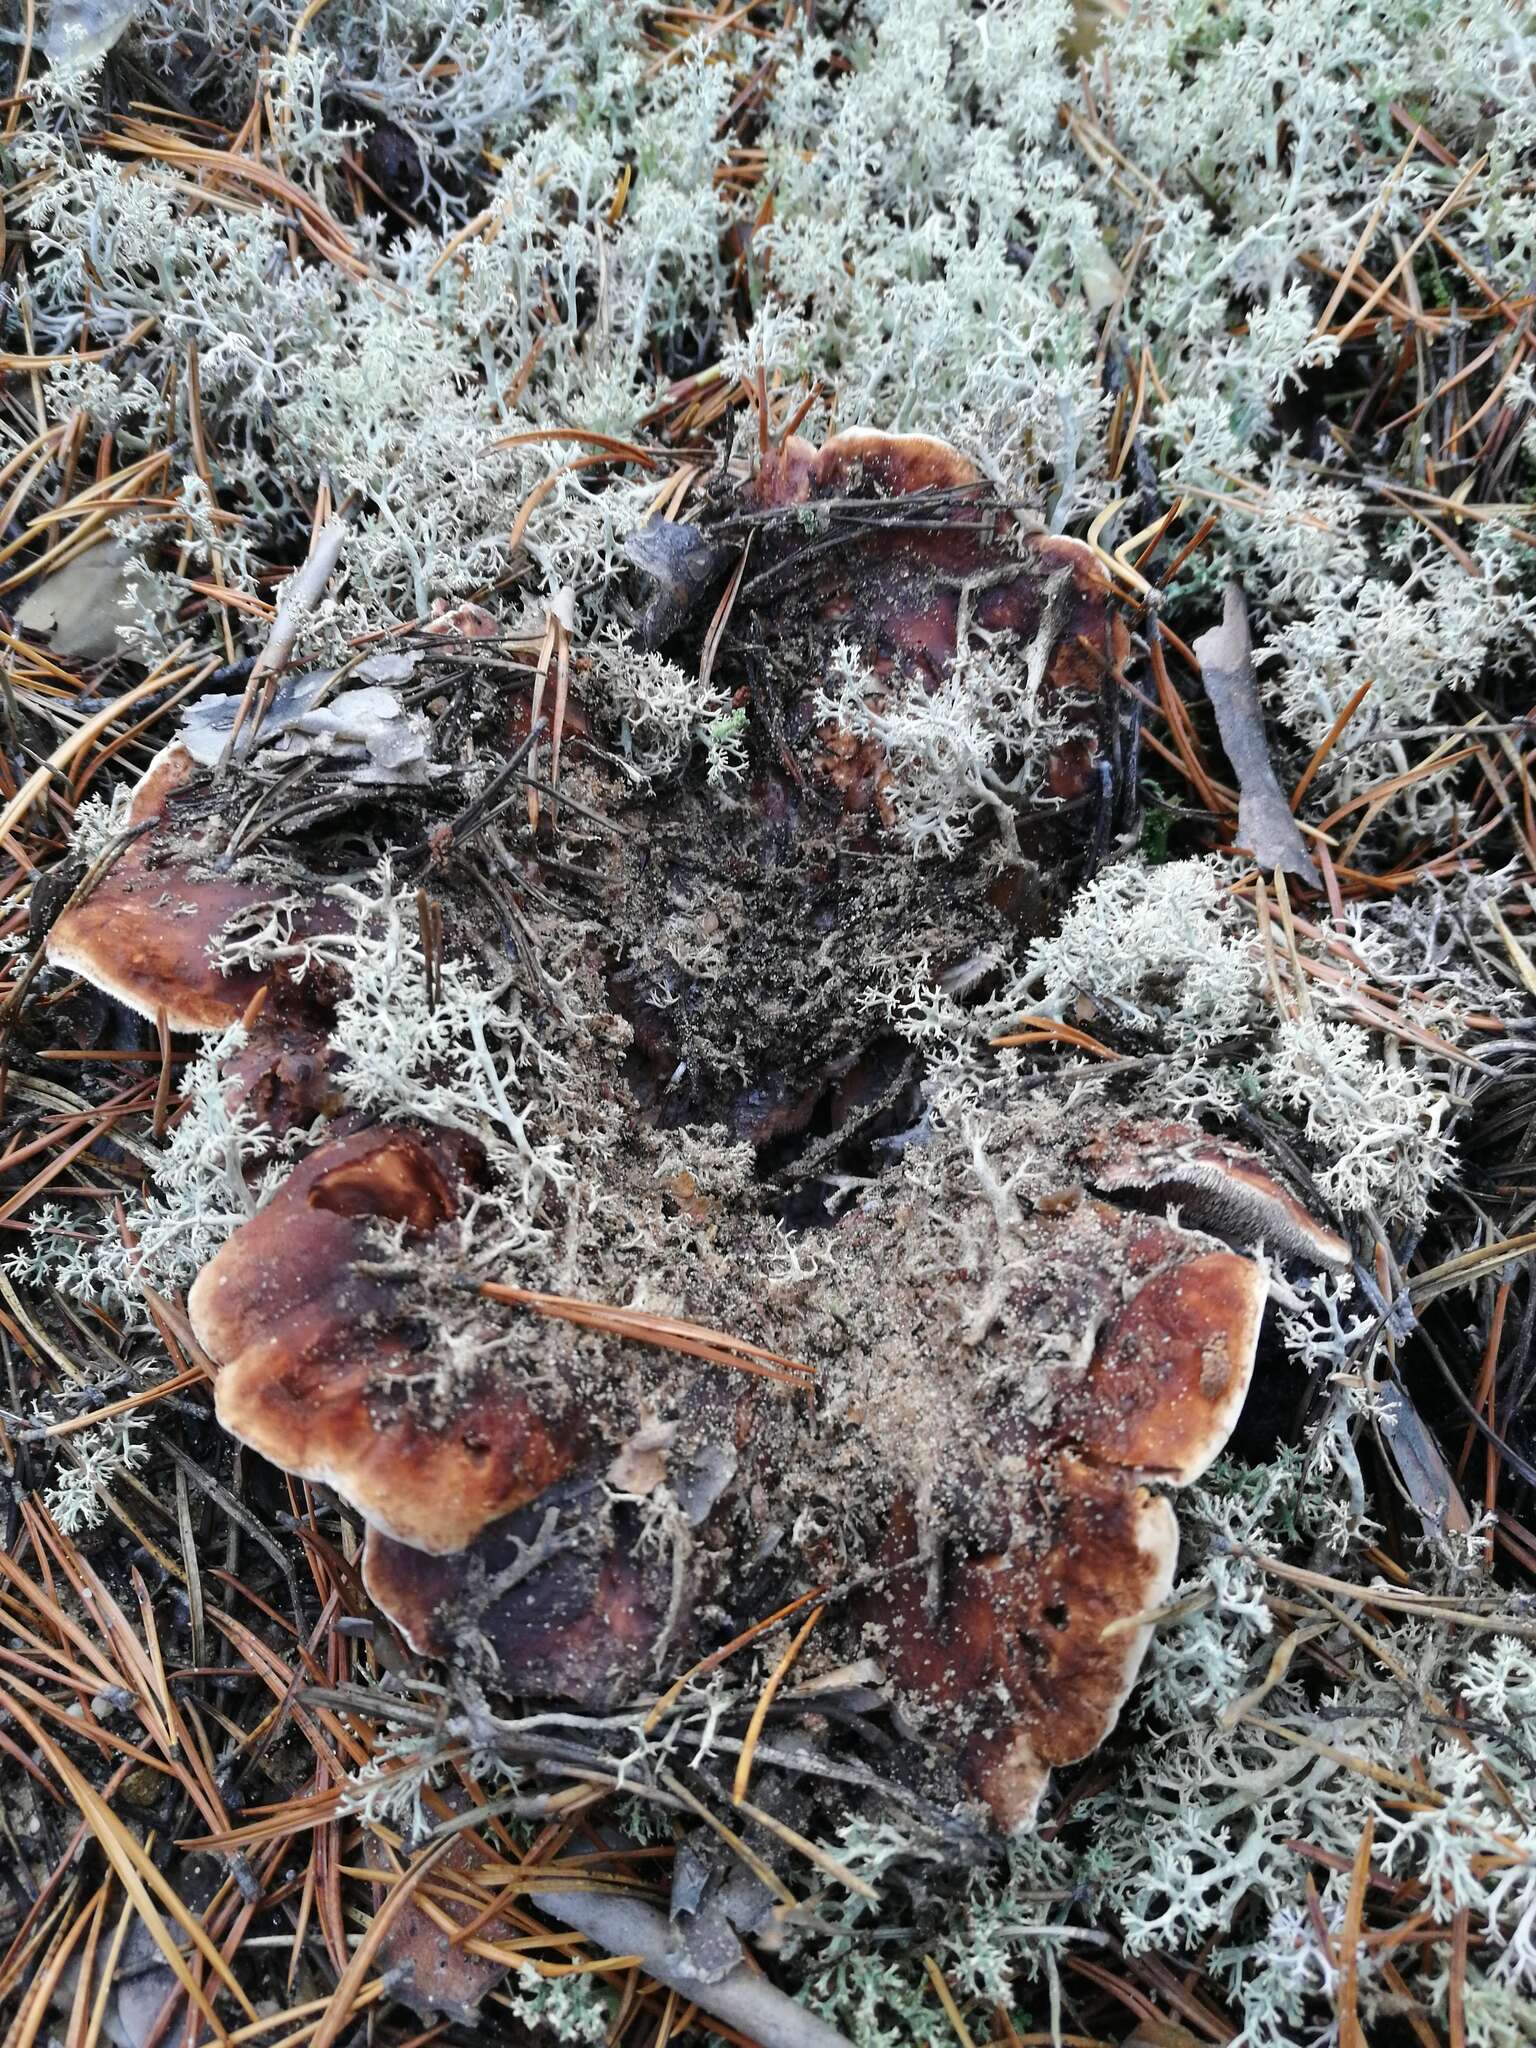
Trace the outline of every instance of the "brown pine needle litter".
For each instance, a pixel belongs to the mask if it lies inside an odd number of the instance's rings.
[[[1287,2048],[1291,2040],[1507,2048],[1536,2000],[1536,1369],[1536,673],[1532,25],[1513,7],[1194,5],[1171,42],[1154,9],[779,3],[382,11],[351,0],[22,4],[0,76],[0,2006],[7,2048],[532,2048],[533,2043]],[[1250,1153],[1351,1255],[1323,1272],[1270,1241],[1260,1369],[1223,1456],[1180,1494],[1173,1576],[1095,1638],[1096,1653],[1152,1637],[1139,1684],[1095,1756],[1057,1768],[1026,1840],[1007,1850],[961,1774],[934,1686],[999,1712],[977,1645],[1023,1587],[1045,1723],[1069,1720],[1081,1638],[1044,1576],[1081,1538],[1055,1485],[1009,1491],[1100,1326],[1038,1319],[1061,1274],[1030,1233],[1049,1219],[1095,1316],[1109,1299],[1080,1248],[1098,1228],[1155,1262],[1170,1213],[1212,1259],[1244,1224],[1190,1174],[1110,1204],[1080,1165],[1088,1138],[1189,1150],[1188,1124]],[[359,1297],[449,1261],[449,1282],[398,1319],[377,1431],[433,1412],[446,1354],[532,1388],[526,1425],[572,1465],[459,1558],[417,1557],[453,1657],[418,1650],[378,1603],[387,1536],[315,1459],[282,1473],[228,1433],[189,1283],[326,1137],[386,1123],[439,1133],[462,1204],[430,1228],[371,1214],[346,1283]],[[211,930],[238,1044],[174,1031],[162,996],[129,1008],[46,952],[65,906],[113,900],[112,964],[133,966],[132,905],[179,889],[176,835],[216,831],[180,879],[260,886]],[[1096,652],[1047,579],[1027,616],[1005,594],[1034,543],[1083,547],[1125,626],[1077,730],[1057,730],[1056,678]],[[843,431],[926,435],[981,478],[902,504],[871,441],[835,496],[816,496],[814,460]],[[1251,620],[1246,762],[1229,760],[1193,657],[1234,580]],[[240,705],[223,769],[179,788],[147,843],[125,804],[210,699]],[[942,1486],[867,1499],[867,1448],[914,1442],[958,1384]],[[1246,859],[1238,805],[1266,768],[1300,837],[1286,876]],[[786,1515],[775,1491],[779,1415],[838,1449]],[[839,1296],[840,1263],[900,1211],[914,1241]],[[572,1357],[605,1361],[585,1413],[541,1406]],[[325,904],[365,903],[348,942],[303,916],[318,845]],[[978,1425],[1028,1368],[1036,1408],[1006,1441]],[[608,1096],[571,1093],[579,1037],[602,1046]],[[1103,1399],[1071,1442],[1078,1470],[1100,1472]],[[845,1570],[842,1530],[883,1515],[882,1542]],[[968,578],[968,520],[1008,553]],[[890,1354],[905,1373],[850,1394],[857,1365]],[[281,1276],[302,1292],[320,1224]],[[305,1356],[337,1335],[310,1301]],[[496,1663],[521,1621],[522,1684]]]
[[[817,1606],[809,1614],[770,1673],[751,1715],[736,1768],[733,1783],[733,1798],[738,1805],[744,1801],[750,1780],[753,1757],[769,1710],[784,1679],[825,1610]]]

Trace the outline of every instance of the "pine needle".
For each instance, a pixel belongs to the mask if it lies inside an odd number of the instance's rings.
[[[486,1281],[477,1288],[483,1297],[619,1338],[704,1359],[715,1364],[761,1375],[787,1385],[814,1386],[815,1369],[754,1343],[681,1318],[528,1289],[508,1283]]]
[[[751,1716],[736,1767],[733,1784],[733,1799],[739,1804],[746,1795],[755,1750],[768,1712],[783,1680],[824,1612],[824,1607],[818,1605],[806,1619],[771,1672]]]

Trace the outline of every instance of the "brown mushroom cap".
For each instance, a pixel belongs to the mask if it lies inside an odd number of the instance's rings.
[[[219,1367],[215,1396],[223,1425],[284,1469],[330,1484],[366,1517],[365,1583],[417,1652],[487,1669],[516,1691],[607,1711],[688,1650],[702,1590],[722,1591],[762,1519],[810,1496],[822,1454],[835,1455],[839,1429],[808,1414],[788,1465],[764,1446],[764,1404],[783,1392],[699,1378],[678,1421],[634,1438],[663,1448],[647,1460],[627,1455],[557,1413],[544,1415],[495,1371],[441,1378],[425,1328],[421,1262],[403,1282],[374,1226],[387,1222],[421,1246],[460,1212],[479,1166],[469,1142],[445,1132],[383,1126],[334,1139],[311,1156],[198,1277],[189,1304],[194,1330]],[[1087,1334],[1081,1357],[1007,1376],[980,1405],[964,1406],[972,1369],[964,1346],[950,1345],[931,1373],[960,1392],[960,1404],[933,1409],[931,1499],[921,1518],[903,1480],[852,1550],[801,1562],[821,1578],[845,1576],[867,1541],[887,1576],[849,1610],[859,1628],[876,1627],[894,1679],[930,1718],[927,1731],[1005,1828],[1027,1826],[1051,1768],[1089,1754],[1112,1728],[1150,1640],[1146,1614],[1168,1596],[1178,1547],[1172,1509],[1144,1483],[1188,1484],[1226,1442],[1250,1379],[1265,1294],[1266,1267],[1167,1221],[1085,1200],[1066,1212],[1023,1218],[1005,1345],[1028,1348],[1031,1331]],[[695,1520],[726,1502],[680,1596],[672,1564],[641,1545],[640,1495],[663,1483],[687,1505],[687,1462],[715,1448],[726,1476],[706,1489]],[[868,1212],[855,1243],[877,1271],[886,1230],[911,1227],[901,1207]],[[859,1428],[879,1470],[916,1470],[871,1413]],[[873,1360],[877,1404],[886,1369]]]
[[[562,1699],[602,1712],[639,1689],[667,1623],[673,1592],[670,1570],[639,1547],[639,1519],[631,1512],[607,1514],[597,1474],[550,1488],[539,1501],[490,1525],[466,1551],[434,1557],[369,1528],[363,1554],[364,1580],[371,1598],[397,1624],[416,1653],[490,1668],[519,1694]]]
[[[1144,1616],[1168,1597],[1178,1552],[1172,1508],[1143,1483],[1190,1484],[1226,1443],[1250,1382],[1266,1293],[1267,1268],[1166,1221],[1085,1201],[1068,1212],[1030,1219],[1012,1306],[1018,1345],[1037,1327],[1083,1327],[1090,1338],[1086,1358],[1022,1376],[1016,1399],[994,1393],[972,1444],[959,1446],[936,1514],[936,1493],[920,1516],[915,1493],[898,1502],[880,1557],[892,1569],[883,1589],[859,1602],[859,1619],[880,1628],[893,1677],[931,1718],[930,1733],[957,1754],[962,1777],[1006,1829],[1028,1825],[1051,1767],[1090,1754],[1113,1728],[1151,1637]]]
[[[1015,1547],[963,1560],[949,1573],[939,1614],[926,1612],[921,1574],[893,1572],[884,1598],[865,1607],[887,1630],[889,1668],[896,1681],[937,1710],[936,1735],[958,1743],[962,1775],[1005,1831],[1022,1831],[1031,1824],[1051,1770],[1090,1755],[1112,1730],[1139,1671],[1152,1631],[1144,1617],[1167,1599],[1173,1584],[1178,1548],[1177,1524],[1170,1503],[1117,1474],[1064,1455],[1035,1489],[1017,1525]],[[886,1556],[911,1552],[916,1530],[909,1511],[894,1516]]]
[[[828,438],[809,464],[807,495],[817,497],[860,494],[892,497],[927,490],[962,490],[982,483],[981,473],[970,459],[936,437],[920,434],[898,434],[866,427],[846,429]]]
[[[300,1164],[266,1206],[241,1227],[197,1277],[187,1302],[194,1333],[218,1368],[215,1389],[217,1416],[227,1430],[288,1472],[330,1485],[380,1530],[417,1549],[437,1553],[462,1550],[492,1521],[523,1506],[575,1466],[578,1448],[572,1428],[542,1417],[491,1370],[441,1383],[443,1362],[423,1347],[413,1305],[381,1262],[371,1225],[398,1224],[409,1242],[420,1242],[457,1214],[475,1173],[475,1147],[457,1134],[385,1124],[328,1142]]]
[[[1014,1699],[1026,1703],[1008,1731],[979,1738],[972,1767],[976,1786],[1000,1827],[1015,1834],[1031,1826],[1051,1771],[1091,1755],[1111,1733],[1138,1676],[1153,1634],[1153,1617],[1174,1591],[1178,1552],[1178,1524],[1169,1500],[1138,1487],[1121,1490],[1106,1483],[1106,1476],[1066,1461],[1061,1470],[1068,1498],[1031,1592],[1015,1607],[1013,1575],[1001,1560],[978,1593],[995,1592],[993,1617],[1014,1652],[1008,1678]]]
[[[1078,541],[1022,531],[1015,515],[998,503],[976,466],[960,452],[927,435],[893,435],[862,427],[834,435],[818,450],[794,436],[770,450],[747,492],[747,502],[764,511],[827,502],[832,519],[854,499],[887,506],[902,498],[919,499],[907,517],[894,513],[850,526],[837,549],[810,543],[805,597],[797,559],[809,546],[798,526],[764,533],[753,557],[752,576],[759,580],[778,558],[791,570],[788,624],[807,600],[826,643],[853,640],[876,676],[903,674],[932,689],[956,657],[963,610],[973,633],[1013,633],[1024,645],[1032,641],[1051,611],[1052,650],[1046,673],[1047,697],[1082,720],[1082,734],[1060,747],[1049,776],[1051,796],[1071,799],[1091,787],[1097,739],[1093,717],[1106,677],[1122,665],[1130,650],[1127,631],[1095,554]],[[850,771],[830,734],[834,784],[869,804],[879,777],[867,768]]]
[[[1094,1138],[1077,1156],[1089,1182],[1106,1193],[1145,1191],[1172,1205],[1217,1235],[1243,1245],[1263,1244],[1275,1253],[1338,1269],[1348,1268],[1353,1254],[1347,1240],[1315,1219],[1291,1191],[1253,1153],[1187,1125],[1125,1122]]]
[[[162,1013],[171,1031],[213,1033],[241,1020],[256,993],[278,983],[270,971],[252,968],[218,969],[211,958],[211,946],[232,917],[272,900],[273,889],[197,871],[198,835],[179,828],[172,800],[204,773],[178,742],[157,754],[134,793],[128,814],[130,826],[142,828],[82,901],[63,911],[48,935],[45,952],[54,965],[77,974],[152,1022]],[[338,906],[327,907],[317,893],[309,928],[314,931],[339,929],[345,921]],[[298,999],[291,988],[277,987],[280,1001],[308,1006],[315,1000],[312,986]]]
[[[595,1711],[612,1711],[658,1677],[661,1662],[691,1655],[697,1631],[698,1602],[730,1554],[717,1523],[729,1510],[729,1491],[771,1402],[782,1409],[783,1394],[708,1373],[689,1383],[685,1421],[644,1420],[613,1458],[601,1452],[527,1506],[492,1523],[463,1552],[433,1557],[369,1528],[363,1554],[364,1580],[371,1598],[397,1624],[416,1653],[484,1667],[518,1694],[568,1699]],[[676,1534],[688,1532],[669,1558],[662,1547],[645,1542],[645,1503],[666,1485]]]
[[[1089,1200],[1062,1216],[982,1217],[1005,1240],[997,1267],[958,1254],[954,1271],[908,1286],[902,1328],[871,1325],[859,1402],[797,1417],[768,1448],[760,1388],[737,1411],[717,1521],[696,1548],[656,1553],[640,1496],[679,1475],[615,1452],[616,1407],[523,1391],[515,1373],[477,1361],[451,1296],[452,1349],[439,1333],[444,1288],[424,1250],[449,1258],[481,1162],[455,1134],[391,1124],[338,1136],[310,1156],[202,1272],[189,1297],[193,1329],[218,1366],[216,1401],[223,1426],[285,1470],[327,1483],[364,1515],[366,1586],[419,1653],[493,1670],[507,1688],[605,1711],[688,1656],[705,1593],[731,1614],[730,1592],[771,1557],[762,1529],[810,1527],[806,1553],[772,1562],[798,1582],[865,1583],[872,1559],[886,1576],[828,1617],[820,1641],[829,1657],[850,1651],[839,1631],[876,1629],[892,1676],[932,1739],[1005,1828],[1028,1825],[1051,1768],[1088,1755],[1114,1726],[1174,1577],[1178,1540],[1171,1506],[1148,1487],[1190,1483],[1227,1441],[1251,1379],[1265,1295],[1267,1267],[1163,1219]],[[1019,531],[966,458],[928,438],[855,433],[779,449],[755,485],[760,508],[822,503],[845,545],[810,550],[798,521],[763,522],[750,573],[792,564],[784,603],[815,654],[851,636],[889,687],[920,691],[939,679],[969,627],[1031,639],[1049,622],[1048,692],[1083,713],[1051,776],[1058,796],[1090,785],[1101,688],[1124,652],[1124,631],[1090,551]],[[1082,1153],[1094,1184],[1180,1202],[1211,1183],[1240,1219],[1286,1205],[1248,1155],[1172,1128]],[[886,1260],[911,1279],[903,1241],[921,1227],[921,1198],[867,1204],[849,1271],[877,1294]],[[297,1102],[326,1087],[302,1047],[256,1051],[233,1081],[256,1103],[289,1059]],[[878,786],[879,763],[847,756],[846,790]],[[990,1283],[981,1312],[963,1322],[959,1293],[973,1278]],[[689,1386],[666,1412],[672,1430],[709,1397]],[[907,1415],[930,1430],[917,1457],[896,1441]],[[799,1109],[773,1099],[757,1111],[764,1128]],[[826,1490],[836,1509],[823,1523],[801,1511]],[[857,1060],[837,1081],[850,1096],[863,1084]],[[625,1363],[604,1393],[635,1391]],[[1277,1244],[1274,1228],[1233,1233]]]
[[[1223,1448],[1237,1422],[1251,1380],[1268,1286],[1266,1263],[1220,1249],[1187,1256],[1187,1238],[1168,1224],[1152,1223],[1140,1236],[1144,1247],[1150,1239],[1167,1260],[1101,1328],[1087,1373],[1063,1406],[1074,1438],[1092,1458],[1179,1486],[1195,1481]],[[1172,1256],[1177,1238],[1184,1238],[1185,1257]]]
[[[170,799],[200,772],[188,753],[175,742],[157,755],[132,797],[129,825],[149,828],[133,839],[84,901],[64,911],[48,935],[46,950],[51,963],[79,975],[151,1021],[163,1010],[171,1030],[193,1032],[216,1031],[238,1021],[265,978],[255,970],[221,973],[209,959],[208,944],[232,915],[257,901],[259,893],[227,880],[195,881],[176,865],[157,866],[155,855],[170,817]]]

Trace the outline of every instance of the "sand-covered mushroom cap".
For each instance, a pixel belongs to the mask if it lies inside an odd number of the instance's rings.
[[[866,1615],[879,1626],[890,1676],[928,1711],[925,1730],[939,1746],[957,1750],[963,1779],[1005,1832],[1029,1828],[1052,1769],[1080,1760],[1097,1749],[1112,1730],[1137,1676],[1151,1637],[1150,1616],[1172,1592],[1178,1550],[1177,1523],[1169,1502],[1117,1473],[1063,1456],[1030,1498],[1031,1517],[1020,1519],[1012,1546],[960,1560],[947,1577],[942,1605],[931,1612],[921,1574],[895,1569],[879,1595],[864,1603]],[[897,1513],[885,1551],[893,1559],[909,1556],[917,1535],[910,1513]]]
[[[334,1138],[314,1152],[198,1276],[189,1301],[194,1331],[217,1365],[217,1408],[224,1426],[285,1470],[328,1483],[366,1518],[365,1583],[413,1648],[525,1694],[608,1712],[664,1678],[699,1637],[700,1618],[748,1567],[767,1527],[821,1526],[796,1570],[864,1588],[826,1631],[827,1653],[878,1655],[926,1740],[1005,1829],[1028,1825],[1051,1767],[1087,1756],[1113,1728],[1172,1580],[1178,1542],[1171,1508],[1152,1488],[1193,1481],[1227,1441],[1250,1382],[1266,1291],[1267,1266],[1169,1220],[1085,1198],[1061,1210],[978,1210],[970,1241],[991,1279],[983,1281],[919,1260],[926,1277],[905,1297],[906,1337],[878,1322],[827,1416],[776,1386],[689,1366],[672,1379],[665,1415],[648,1407],[622,1356],[615,1363],[638,1399],[626,1431],[556,1385],[536,1402],[506,1361],[449,1371],[437,1317],[460,1245],[451,1225],[480,1185],[475,1148],[455,1134],[386,1124]],[[843,1326],[849,1285],[881,1295],[927,1226],[908,1200],[867,1206],[839,1234],[843,1276],[827,1299],[829,1337]],[[659,1508],[682,1541],[661,1549],[641,1537]],[[712,1452],[717,1483],[693,1484]],[[1002,1258],[982,1250],[990,1226]]]
[[[787,440],[746,485],[726,486],[700,531],[754,539],[735,599],[771,641],[751,785],[728,811],[697,777],[634,801],[594,775],[583,799],[625,808],[594,975],[629,1026],[620,1069],[599,1040],[561,1042],[573,1098],[609,1130],[603,1212],[617,1221],[610,1252],[553,1196],[501,1310],[478,1291],[464,1220],[500,1205],[468,1140],[403,1123],[347,1130],[320,1146],[207,1266],[189,1297],[194,1330],[216,1363],[220,1420],[277,1466],[330,1485],[366,1521],[365,1583],[413,1649],[516,1693],[612,1712],[811,1582],[843,1588],[817,1636],[817,1660],[880,1659],[937,1787],[982,1803],[1005,1829],[1028,1825],[1052,1767],[1087,1756],[1113,1727],[1174,1577],[1177,1524],[1160,1491],[1195,1480],[1230,1437],[1255,1365],[1268,1266],[1155,1211],[1181,1199],[1169,1162],[1215,1172],[1191,1133],[1122,1147],[1145,1177],[1114,1183],[1134,1200],[1043,1200],[1041,1138],[1000,1093],[991,1155],[951,1120],[925,1114],[918,1054],[847,1001],[905,947],[980,957],[1008,948],[1020,909],[995,900],[987,833],[962,833],[944,861],[913,860],[848,812],[879,804],[882,738],[840,753],[825,730],[832,701],[856,741],[864,691],[919,711],[963,672],[1013,704],[1024,685],[989,664],[1028,668],[1032,724],[1007,727],[1010,845],[1040,870],[1082,835],[1062,799],[1092,790],[1125,630],[1093,551],[1027,531],[968,459],[936,440],[854,431],[817,448]],[[756,1338],[812,1368],[794,1392],[752,1381],[721,1415],[718,1362],[640,1360],[616,1317],[660,1279],[670,1311]],[[784,1293],[754,1285],[799,1219],[797,1172],[817,1178],[828,1134],[867,1130],[871,1172]],[[708,1128],[753,1151],[755,1179],[735,1159],[696,1214],[666,1196],[681,1178],[651,1141]],[[577,1334],[557,1244],[582,1245],[608,1310]],[[719,1484],[691,1487],[687,1457],[711,1448]],[[1251,1200],[1255,1179],[1234,1150],[1221,1165]],[[1107,1147],[1081,1174],[1132,1172]],[[1059,1138],[1048,1169],[1072,1164]]]
[[[437,1323],[445,1297],[485,1309],[450,1278],[462,1247],[453,1225],[482,1184],[476,1149],[458,1134],[386,1124],[336,1137],[309,1156],[200,1274],[189,1299],[194,1331],[217,1365],[217,1411],[226,1428],[285,1470],[329,1484],[366,1519],[366,1586],[414,1649],[528,1695],[610,1712],[675,1672],[755,1555],[765,1529],[818,1526],[795,1571],[863,1589],[825,1628],[826,1654],[878,1656],[926,1742],[1006,1830],[1028,1826],[1051,1768],[1087,1756],[1113,1728],[1173,1579],[1178,1537],[1163,1488],[1195,1480],[1229,1438],[1254,1368],[1268,1269],[1175,1221],[1085,1198],[1059,1211],[978,1207],[971,1239],[980,1274],[952,1273],[929,1256],[904,1304],[906,1336],[875,1319],[871,1346],[845,1367],[835,1411],[824,1414],[775,1385],[688,1365],[670,1380],[666,1411],[650,1409],[621,1352],[614,1362],[635,1398],[626,1427],[547,1380],[537,1400],[504,1356],[478,1371],[474,1337],[451,1371]],[[882,1298],[930,1223],[910,1199],[868,1205],[838,1233],[842,1275],[826,1298],[828,1337],[842,1329],[850,1285]],[[682,1540],[659,1549],[641,1537],[658,1508]],[[696,1489],[691,1468],[718,1451],[718,1483]]]
[[[533,1500],[577,1461],[577,1433],[559,1418],[544,1415],[494,1371],[448,1373],[432,1325],[381,1256],[385,1225],[420,1243],[457,1215],[475,1179],[475,1147],[457,1134],[385,1124],[331,1140],[302,1162],[255,1217],[243,1225],[197,1277],[187,1302],[194,1333],[216,1366],[215,1400],[222,1426],[284,1470],[329,1485],[379,1529],[420,1551],[460,1551],[490,1523]]]
[[[1083,1200],[1067,1211],[1019,1219],[1012,1258],[1020,1277],[994,1310],[1007,1335],[990,1348],[1016,1358],[1013,1372],[978,1350],[977,1368],[992,1384],[965,1407],[963,1359],[935,1361],[934,1381],[959,1366],[963,1405],[910,1408],[910,1471],[879,1554],[890,1575],[858,1604],[861,1618],[933,1743],[955,1755],[962,1780],[1006,1830],[1028,1826],[1051,1767],[1085,1757],[1110,1734],[1151,1639],[1147,1616],[1168,1597],[1177,1558],[1177,1527],[1169,1501],[1149,1488],[1190,1484],[1227,1442],[1251,1380],[1267,1287],[1267,1267],[1166,1220]]]

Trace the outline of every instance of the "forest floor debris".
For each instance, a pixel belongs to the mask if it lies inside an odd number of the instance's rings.
[[[0,1608],[0,1986],[18,2047],[211,2039],[330,2048],[361,2023],[387,2048],[431,2040],[1090,2041],[1522,2043],[1536,1998],[1531,926],[1536,914],[1529,250],[1536,235],[1536,48],[1514,9],[1189,2],[1172,13],[866,0],[835,22],[798,7],[485,9],[242,0],[100,9],[57,0],[1,43],[0,844],[4,844]],[[404,1289],[437,1361],[517,1373],[555,1462],[521,1503],[490,1489],[495,1552],[446,1548],[419,1617],[424,1556],[384,1523],[410,1490],[323,1486],[302,1453],[269,1465],[217,1426],[198,1273],[223,1272],[315,1168],[357,1289]],[[1138,1398],[1133,1472],[1194,1482],[1144,1508],[1180,1545],[1094,1637],[1094,1656],[1144,1673],[1105,1746],[1054,1775],[1032,1827],[1003,1843],[988,1816],[1031,1812],[1044,1774],[970,1763],[936,1618],[1038,1598],[960,1683],[1019,1712],[1075,1612],[1037,1567],[982,1597],[998,1504],[1046,1441],[1058,1502],[1104,1486],[1071,1391],[1141,1300],[1115,1262],[1134,1242],[1182,1273],[1266,1274],[1271,1304],[1180,1382],[1202,1446],[1151,1450]],[[1210,632],[1235,581],[1250,614],[1244,740],[1214,717]],[[841,1478],[797,1493],[779,1467],[810,1416]],[[885,1521],[902,1598],[877,1590],[860,1513]],[[508,1641],[538,1686],[497,1690]],[[431,2004],[432,1945],[458,1990]]]

